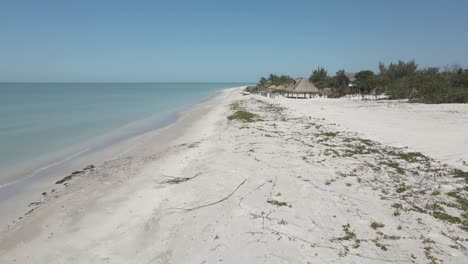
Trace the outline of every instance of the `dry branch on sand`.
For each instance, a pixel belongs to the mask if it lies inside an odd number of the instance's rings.
[[[246,179],[240,183],[233,192],[232,192],[227,196],[219,200],[208,204],[202,205],[196,207],[190,208],[171,208],[173,209],[187,211],[187,212],[210,206],[220,203],[227,200],[228,199],[236,192],[237,192],[242,185],[248,180]]]
[[[174,176],[162,175],[167,178],[170,178],[162,181],[157,182],[160,184],[178,184],[184,182],[186,182],[195,178],[202,174],[203,173],[198,173],[191,177],[176,177]]]

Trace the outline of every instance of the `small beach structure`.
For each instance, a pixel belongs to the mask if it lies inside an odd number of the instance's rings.
[[[282,91],[283,91],[287,88],[282,85],[278,85],[280,86],[277,86],[275,90]]]
[[[342,85],[346,85],[347,87],[352,88],[355,84],[356,80],[357,80],[355,76],[357,74],[353,73],[346,72],[338,76],[338,83]]]
[[[305,78],[298,78],[291,83],[291,85],[286,88],[287,93],[287,97],[298,98],[309,98],[316,97],[314,96],[320,94],[320,90],[312,83],[307,79]]]
[[[277,88],[277,86],[276,85],[272,85],[267,88],[271,90],[276,90]]]

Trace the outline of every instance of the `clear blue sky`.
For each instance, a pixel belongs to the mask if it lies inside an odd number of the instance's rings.
[[[296,76],[307,76],[319,65],[326,67],[331,74],[340,69],[351,71],[366,69],[375,70],[379,61],[388,62],[400,59],[414,59],[422,66],[440,66],[456,63],[468,68],[468,1],[409,1],[380,1],[376,0],[360,1],[253,1],[236,0],[228,1],[108,1],[100,0],[54,1],[45,0],[37,1],[7,0],[0,2],[0,81],[182,81],[256,81],[261,76],[270,73],[284,73]]]

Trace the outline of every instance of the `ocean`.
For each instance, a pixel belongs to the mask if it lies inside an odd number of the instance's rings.
[[[0,188],[31,174],[40,169],[87,151],[164,126],[176,120],[181,110],[204,100],[222,89],[244,85],[240,83],[0,83]]]

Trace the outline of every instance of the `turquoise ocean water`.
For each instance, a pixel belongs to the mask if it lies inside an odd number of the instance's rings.
[[[181,110],[196,103],[200,102],[224,88],[245,85],[241,83],[0,83],[0,186],[7,184],[41,167],[61,159],[98,146],[106,141],[113,142],[152,130],[174,121]]]

